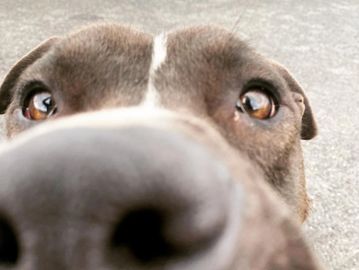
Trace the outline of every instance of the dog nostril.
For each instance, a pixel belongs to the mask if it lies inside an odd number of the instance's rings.
[[[130,212],[123,218],[116,228],[112,240],[112,247],[118,250],[123,250],[129,253],[137,260],[142,263],[149,263],[165,257],[171,257],[175,252],[173,248],[166,240],[164,234],[163,236],[164,219],[160,212],[152,209],[143,209]]]
[[[19,247],[17,239],[14,231],[10,225],[7,221],[1,218],[0,219],[0,265],[4,265],[5,264],[10,265],[14,265],[18,261],[19,253]]]

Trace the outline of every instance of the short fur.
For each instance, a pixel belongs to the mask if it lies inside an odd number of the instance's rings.
[[[10,258],[11,267],[35,269],[197,269],[316,270],[320,268],[294,219],[304,220],[308,214],[309,200],[306,192],[303,161],[300,139],[312,139],[316,134],[316,124],[307,98],[299,85],[284,67],[258,54],[230,32],[220,28],[207,26],[194,27],[161,34],[155,45],[153,36],[123,26],[106,24],[87,27],[64,37],[51,38],[38,46],[18,62],[5,77],[0,89],[0,112],[5,114],[7,136],[16,138],[0,147],[0,237],[6,223],[18,239],[5,239],[0,246],[0,265]],[[236,100],[253,83],[266,85],[278,100],[279,109],[273,118],[257,120],[236,109]],[[57,113],[48,123],[38,126],[40,122],[30,121],[23,116],[22,105],[34,86],[50,90],[57,105]],[[142,207],[155,212],[162,222],[152,228],[146,221],[133,224],[124,232],[119,229],[125,223],[126,217]],[[21,245],[20,259],[8,256],[8,249],[17,241]],[[274,191],[280,194],[292,211],[291,213]],[[129,233],[135,242],[126,242]]]
[[[268,182],[278,191],[301,220],[305,219],[308,213],[309,201],[306,191],[303,162],[300,139],[308,140],[314,137],[317,131],[311,108],[303,90],[284,67],[259,55],[231,33],[220,28],[204,26],[188,28],[167,33],[167,54],[166,58],[151,79],[161,101],[160,106],[180,113],[186,113],[205,120],[216,129],[220,131],[225,139],[235,148],[249,156],[263,171]],[[4,79],[0,89],[0,112],[5,113],[7,135],[11,137],[37,123],[29,121],[22,116],[21,108],[29,83],[41,84],[51,91],[58,105],[58,111],[56,118],[81,112],[98,110],[106,108],[135,106],[140,104],[145,97],[148,85],[153,39],[150,35],[117,25],[107,24],[88,27],[64,37],[58,37],[47,40],[32,51],[18,62]],[[276,116],[269,120],[259,121],[236,112],[235,103],[247,84],[254,80],[271,84],[280,100],[280,107]]]

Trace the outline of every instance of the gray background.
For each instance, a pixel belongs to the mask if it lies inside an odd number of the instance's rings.
[[[109,20],[133,25],[143,30],[155,33],[184,25],[214,23],[230,28],[265,55],[282,63],[290,69],[303,86],[310,100],[319,124],[320,134],[315,140],[304,142],[304,149],[309,190],[314,202],[311,217],[305,226],[305,230],[316,251],[328,269],[359,269],[359,193],[358,184],[359,168],[358,164],[359,136],[359,0],[334,1],[318,0],[294,0],[276,1],[272,0],[232,1],[228,0],[198,1],[113,1],[105,0],[54,1],[38,0],[34,1],[0,0],[0,79],[4,76],[12,64],[25,53],[41,41],[53,35],[62,35],[77,26],[96,21]]]

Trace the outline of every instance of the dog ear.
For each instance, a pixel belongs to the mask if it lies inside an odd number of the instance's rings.
[[[285,68],[281,65],[277,63],[273,62],[277,69],[280,73],[287,83],[292,92],[300,94],[304,99],[304,103],[305,109],[302,117],[302,121],[301,138],[304,140],[309,140],[313,138],[317,135],[317,125],[310,105],[308,99],[304,93],[303,89],[286,68]]]
[[[4,113],[11,102],[13,94],[12,90],[16,83],[19,77],[26,68],[32,64],[46,53],[60,38],[54,37],[45,41],[39,45],[27,54],[16,63],[5,77],[0,87],[0,114]]]

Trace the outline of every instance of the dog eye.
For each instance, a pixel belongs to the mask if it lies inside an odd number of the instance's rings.
[[[49,92],[43,91],[36,91],[27,98],[23,108],[23,114],[26,118],[31,120],[38,121],[44,120],[56,113],[57,108],[52,96]]]
[[[273,96],[268,93],[264,88],[259,87],[255,87],[250,89],[240,96],[236,104],[236,108],[241,112],[245,112],[254,118],[262,120],[270,118],[274,116],[277,110],[276,102]]]

